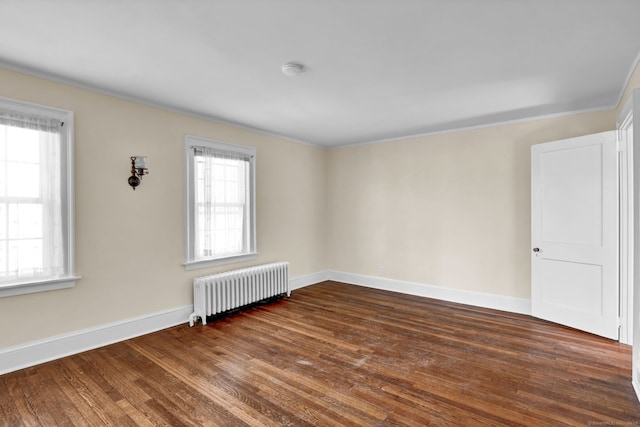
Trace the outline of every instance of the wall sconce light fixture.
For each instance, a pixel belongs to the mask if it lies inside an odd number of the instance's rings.
[[[134,191],[139,184],[140,186],[142,176],[148,174],[147,161],[147,156],[130,156],[131,162],[131,176],[128,178],[128,182]]]

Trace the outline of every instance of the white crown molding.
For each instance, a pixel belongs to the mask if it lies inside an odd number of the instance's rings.
[[[628,72],[624,82],[621,88],[615,108],[621,108],[620,102],[621,103],[626,90],[636,69],[640,64],[640,51],[635,58]]]
[[[628,74],[617,101],[614,105],[567,111],[558,113],[538,115],[519,119],[497,120],[482,124],[453,127],[407,135],[359,142],[325,145],[309,142],[237,122],[199,113],[150,100],[130,95],[95,85],[90,84],[8,62],[0,60],[0,67],[16,72],[44,79],[109,96],[144,105],[236,128],[324,150],[332,150],[344,148],[406,140],[422,137],[481,129],[515,124],[573,115],[612,110],[617,108],[635,68],[640,61],[640,53]]]
[[[636,69],[640,64],[640,51],[635,58],[620,89],[616,102],[610,105],[585,109],[573,110],[550,114],[546,114],[518,119],[505,120],[501,121],[499,120],[483,124],[454,127],[438,130],[423,132],[405,136],[386,138],[363,142],[353,143],[338,144],[327,147],[330,150],[368,145],[392,142],[430,136],[475,130],[493,127],[504,126],[540,120],[552,119],[567,116],[615,110],[621,107],[620,104],[627,88]]]
[[[49,73],[23,66],[0,60],[0,67],[15,72],[43,79],[112,97],[135,103],[152,107],[171,112],[244,130],[280,139],[299,144],[310,146],[321,149],[326,150],[326,146],[320,145],[264,130],[241,123],[176,107],[144,98],[126,94],[96,85],[86,83],[51,73]]]
[[[572,110],[563,112],[532,116],[518,119],[500,120],[490,122],[482,124],[454,127],[437,130],[423,132],[410,135],[395,137],[356,143],[349,143],[333,145],[326,148],[332,150],[346,148],[409,140],[417,138],[461,132],[465,132],[496,127],[505,126],[557,118],[575,115],[608,111],[614,110],[618,104],[601,107],[596,107],[578,110]]]

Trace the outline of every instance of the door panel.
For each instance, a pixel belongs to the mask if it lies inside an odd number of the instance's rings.
[[[540,285],[542,289],[540,293],[543,304],[548,305],[560,310],[573,310],[587,314],[592,313],[602,313],[603,273],[602,266],[598,265],[555,260],[541,259],[541,269]],[[564,284],[571,281],[580,282],[581,292],[576,295],[573,289]]]
[[[591,146],[544,152],[541,153],[540,163],[542,168],[541,175],[543,192],[542,209],[542,237],[545,242],[562,242],[570,244],[580,244],[601,246],[602,242],[602,166],[601,161],[603,154],[601,145],[589,145]]]
[[[536,248],[532,253],[532,312],[534,316],[610,338],[618,340],[617,188],[617,152],[614,131],[532,146],[532,248]]]

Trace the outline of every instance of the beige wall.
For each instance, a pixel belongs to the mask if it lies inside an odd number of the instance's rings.
[[[538,120],[389,142],[336,149],[329,152],[328,174],[329,236],[328,266],[334,270],[389,278],[451,288],[523,298],[530,298],[530,145],[539,143],[613,129],[615,125],[615,111],[607,111]]]
[[[328,194],[329,218],[328,267],[333,270],[396,279],[444,287],[530,299],[530,145],[614,129],[617,115],[632,90],[640,87],[640,66],[637,66],[626,87],[620,104],[616,110],[563,116],[463,131],[411,138],[397,141],[330,150],[328,165]]]
[[[617,110],[580,114],[325,151],[286,140],[170,112],[57,83],[0,69],[0,95],[75,111],[76,140],[76,228],[77,272],[84,278],[72,289],[0,298],[0,348],[192,304],[191,283],[193,277],[242,266],[278,260],[290,260],[292,277],[319,272],[327,269],[404,280],[445,287],[524,298],[530,297],[530,145],[538,143],[613,129]],[[257,147],[258,259],[254,262],[186,272],[183,267],[183,135],[188,134]],[[130,154],[149,155],[150,174],[135,193],[127,186]],[[627,89],[640,87],[640,71],[636,70]]]
[[[0,349],[34,340],[192,304],[192,278],[212,272],[278,260],[290,261],[291,277],[318,272],[326,269],[326,150],[178,114],[17,73],[0,69],[0,96],[62,108],[75,111],[76,199],[76,272],[83,277],[75,288],[27,295],[0,298]],[[188,134],[257,147],[257,237],[259,258],[252,262],[186,272],[183,267],[183,137]],[[150,173],[135,192],[126,184],[130,168],[129,155],[148,155]]]

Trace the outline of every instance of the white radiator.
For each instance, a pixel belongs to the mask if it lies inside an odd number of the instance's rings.
[[[243,306],[285,293],[290,296],[290,290],[288,272],[289,262],[278,262],[200,277],[194,279],[194,311],[189,318],[189,325],[193,326],[196,318],[200,317],[203,324],[206,324],[206,316],[212,315]]]

